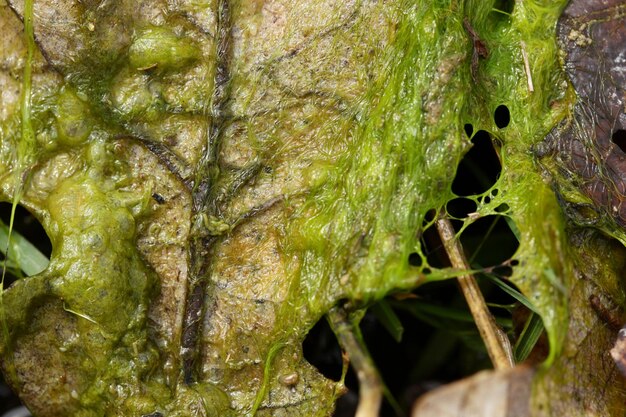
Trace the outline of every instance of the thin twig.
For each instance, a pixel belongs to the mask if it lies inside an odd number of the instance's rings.
[[[526,45],[524,41],[520,41],[521,48],[525,71],[527,77],[528,89],[530,93],[534,92],[534,88],[530,67],[528,57],[526,50]]]
[[[488,308],[474,276],[467,274],[457,278],[462,291],[465,297],[480,334],[486,346],[489,355],[493,364],[496,369],[506,369],[514,366],[513,355],[509,339],[495,321]],[[453,267],[460,270],[466,270],[470,269],[461,245],[456,238],[454,228],[448,219],[441,216],[436,220],[436,226]]]
[[[330,324],[336,336],[341,347],[347,354],[359,380],[359,402],[355,417],[378,417],[383,394],[383,384],[381,379],[370,355],[360,341],[358,323],[350,318],[345,310],[340,307],[335,307],[329,311],[328,316]]]

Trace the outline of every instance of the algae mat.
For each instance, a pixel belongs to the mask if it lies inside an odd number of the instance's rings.
[[[17,281],[1,294],[2,366],[6,377],[36,416],[328,416],[343,391],[342,383],[326,379],[303,358],[301,344],[309,329],[336,305],[356,313],[389,294],[413,290],[424,283],[456,277],[461,271],[431,266],[420,244],[428,211],[441,209],[455,197],[451,187],[458,163],[473,145],[464,128],[467,123],[491,135],[503,169],[494,186],[469,198],[477,202],[477,212],[463,221],[463,229],[479,218],[497,214],[507,218],[519,237],[512,278],[542,317],[550,344],[550,356],[528,382],[526,415],[620,415],[624,397],[623,383],[606,354],[614,336],[589,303],[590,294],[617,308],[622,305],[623,248],[605,235],[622,241],[620,150],[609,138],[624,126],[623,42],[624,5],[605,2],[594,7],[560,1],[333,1],[121,0],[99,1],[0,1],[0,20],[3,30],[0,53],[0,199],[25,206],[42,222],[54,246],[49,265],[43,272]],[[492,116],[500,104],[510,109],[510,124],[498,127]],[[588,90],[580,74],[605,74],[608,67],[615,68]],[[421,257],[420,267],[408,261],[413,253]],[[595,120],[606,124],[588,134]]]

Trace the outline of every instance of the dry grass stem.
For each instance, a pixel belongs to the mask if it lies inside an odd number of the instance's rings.
[[[530,67],[528,57],[526,50],[526,45],[524,41],[520,41],[522,54],[523,59],[524,63],[525,72],[527,77],[528,89],[530,93],[534,93],[534,88]]]
[[[506,369],[514,366],[513,355],[509,339],[495,321],[486,304],[475,278],[471,274],[459,276],[458,281],[465,297],[480,334],[486,346],[489,355],[493,364],[496,369]],[[453,267],[460,270],[466,270],[470,269],[461,245],[456,238],[454,229],[449,220],[440,216],[436,222],[437,229],[444,245],[449,258]]]
[[[378,417],[383,395],[383,384],[378,372],[367,350],[360,342],[358,324],[352,321],[344,309],[335,307],[329,311],[328,315],[331,326],[336,336],[341,347],[347,354],[359,380],[359,402],[355,417]]]

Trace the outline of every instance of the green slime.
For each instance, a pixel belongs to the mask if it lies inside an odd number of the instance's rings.
[[[125,46],[100,61],[87,57],[54,86],[33,91],[33,109],[23,105],[21,123],[15,114],[1,123],[0,199],[20,201],[40,217],[54,245],[50,267],[41,274],[19,281],[1,296],[6,331],[1,348],[4,370],[11,370],[13,354],[29,351],[24,345],[40,330],[35,320],[40,309],[61,320],[59,338],[48,335],[53,353],[47,364],[66,367],[72,377],[58,387],[57,412],[34,406],[37,415],[115,416],[148,414],[158,410],[169,416],[269,414],[260,404],[277,388],[267,382],[273,367],[280,372],[289,369],[288,353],[295,352],[313,324],[341,300],[360,310],[392,293],[411,290],[429,281],[454,278],[460,271],[432,268],[418,243],[428,211],[441,209],[454,197],[450,187],[458,162],[471,145],[464,132],[464,123],[489,132],[501,145],[502,174],[495,186],[482,195],[469,197],[478,202],[478,217],[494,214],[503,202],[510,208],[504,213],[518,227],[520,243],[512,280],[540,311],[551,346],[546,368],[559,356],[567,331],[568,316],[566,287],[574,273],[568,256],[563,217],[551,187],[544,181],[530,149],[567,115],[574,98],[558,65],[555,26],[566,1],[517,1],[511,14],[499,12],[487,1],[396,1],[373,10],[388,19],[388,34],[351,47],[372,54],[362,60],[371,64],[360,73],[354,91],[340,85],[320,92],[318,106],[330,98],[340,104],[325,113],[317,108],[307,123],[320,127],[316,138],[322,151],[302,155],[287,172],[303,180],[298,189],[282,188],[285,209],[279,242],[286,275],[271,278],[286,281],[287,295],[277,309],[275,325],[256,340],[268,363],[252,365],[255,377],[226,376],[222,382],[187,385],[162,371],[164,351],[176,348],[156,344],[147,316],[149,305],[159,293],[159,279],[137,250],[137,222],[152,215],[148,202],[150,191],[126,191],[128,166],[110,155],[119,137],[129,134],[170,147],[175,156],[193,168],[205,147],[196,143],[170,143],[170,137],[185,127],[196,127],[213,117],[210,95],[218,52],[182,34],[190,28],[174,19],[171,27],[142,24]],[[272,73],[271,65],[280,65],[286,58],[275,56],[259,79],[245,77],[245,55],[233,67],[230,89],[234,97],[231,111],[245,120],[260,99],[257,93],[268,82],[267,100],[275,100],[276,116],[268,112],[246,119],[243,139],[224,133],[222,147],[237,146],[275,162],[290,142],[271,128],[301,109],[294,104],[305,97],[272,98],[280,75]],[[324,33],[336,43],[359,40],[369,29],[365,18],[353,26],[333,24],[340,20],[331,8],[319,13],[331,22]],[[64,178],[49,186],[44,199],[18,191],[34,185],[21,174],[47,165]],[[206,233],[229,240],[246,216],[233,210],[222,217],[206,214]],[[254,189],[235,169],[211,166],[221,190]],[[313,405],[304,405],[297,415],[328,415],[338,391],[321,389]],[[491,52],[472,73],[473,43],[463,24],[466,18]],[[293,85],[321,82],[332,75],[349,82],[353,76],[321,71],[321,75],[294,77]],[[510,108],[511,124],[505,129],[496,128],[492,114],[501,103]],[[341,57],[330,41],[320,53],[328,63]],[[231,5],[235,21],[254,6],[238,1]],[[29,118],[36,120],[34,136],[43,145],[36,150],[28,133]],[[422,267],[410,266],[406,259],[414,252],[422,258]],[[247,36],[260,28],[242,26],[238,35]],[[25,387],[16,373],[11,384]],[[212,196],[216,202],[227,199],[216,191]],[[523,52],[527,53],[530,73],[526,73]],[[27,76],[22,91],[30,96]],[[498,190],[489,203],[482,198]],[[278,93],[293,92],[283,84]],[[251,163],[245,172],[258,172]],[[320,46],[312,42],[303,52]],[[224,353],[240,347],[226,345]],[[197,85],[193,74],[203,75]],[[463,229],[474,220],[465,218]]]

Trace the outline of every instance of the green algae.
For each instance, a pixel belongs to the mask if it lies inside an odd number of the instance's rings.
[[[93,122],[89,113],[89,108],[75,93],[67,88],[60,92],[58,97],[56,121],[57,122],[58,142],[61,146],[75,146],[83,144],[88,138],[93,128]]]
[[[299,359],[299,346],[310,327],[334,305],[347,300],[353,309],[363,309],[394,292],[411,290],[426,282],[456,277],[460,271],[408,264],[412,252],[427,260],[419,242],[428,211],[441,209],[455,196],[450,189],[457,165],[471,145],[463,130],[465,122],[486,131],[498,142],[503,172],[493,187],[475,199],[479,216],[493,215],[503,202],[520,238],[512,280],[540,312],[551,344],[547,368],[559,357],[567,332],[568,294],[561,290],[571,284],[573,269],[565,233],[565,221],[550,185],[545,182],[530,150],[566,115],[573,100],[558,64],[555,27],[565,2],[519,1],[508,15],[493,9],[489,1],[436,1],[397,1],[382,5],[335,6],[320,12],[321,29],[311,24],[313,36],[299,42],[283,34],[276,51],[259,52],[265,60],[251,64],[246,60],[265,46],[250,41],[251,52],[235,54],[226,108],[217,108],[212,90],[222,88],[214,73],[220,56],[214,35],[202,37],[193,24],[178,24],[178,15],[160,26],[140,21],[132,38],[125,27],[120,33],[121,45],[115,45],[115,32],[81,31],[88,49],[82,61],[72,61],[42,42],[50,59],[66,78],[43,104],[41,114],[51,118],[48,147],[32,161],[22,157],[0,164],[0,175],[21,179],[16,160],[33,169],[48,163],[58,168],[62,178],[23,196],[23,204],[35,207],[55,246],[49,267],[41,274],[19,281],[3,295],[5,336],[2,354],[17,348],[23,355],[38,328],[33,318],[40,311],[52,313],[66,333],[48,341],[57,355],[48,362],[35,356],[34,363],[70,369],[75,382],[59,388],[66,403],[51,411],[29,392],[23,394],[38,415],[147,415],[157,411],[169,416],[204,415],[269,415],[273,408],[304,404],[292,415],[329,415],[337,389]],[[159,147],[159,162],[185,180],[211,174],[213,212],[199,214],[195,227],[211,239],[204,265],[189,265],[191,270],[207,270],[205,310],[212,312],[199,341],[203,363],[195,371],[201,382],[185,384],[176,339],[155,334],[149,309],[167,283],[147,263],[138,240],[138,223],[158,220],[150,202],[151,186],[129,189],[133,175],[141,175],[141,182],[159,181],[113,151],[122,135]],[[259,7],[236,2],[233,17],[239,38],[264,36]],[[303,376],[298,398],[271,378],[296,366]],[[467,20],[489,48],[489,56],[472,69],[473,46],[463,20]],[[41,132],[29,131],[31,110],[24,100],[20,125],[24,132],[18,146],[32,148]],[[511,125],[499,130],[493,120],[493,111],[503,103],[510,109]],[[99,60],[90,55],[104,38],[110,57]],[[203,153],[216,152],[206,172],[195,168]],[[123,25],[127,20],[108,10],[100,17]],[[213,128],[222,138],[220,144],[207,144],[206,134]],[[22,199],[21,193],[2,188],[1,199]],[[30,98],[29,77],[22,79],[22,95]],[[369,18],[388,31],[371,33]],[[340,72],[342,58],[357,75]],[[173,372],[161,372],[167,356]],[[531,74],[525,72],[524,52],[528,55]],[[11,383],[25,390],[26,384],[15,377]],[[173,170],[176,163],[187,164],[187,170]],[[489,204],[481,197],[498,192]],[[180,134],[183,127],[201,133]],[[190,194],[181,181],[179,193]]]
[[[167,70],[168,69],[178,69],[186,66],[195,60],[199,58],[200,54],[197,47],[190,39],[186,39],[178,36],[168,28],[160,27],[152,27],[144,30],[137,35],[129,48],[128,57],[131,68],[141,70],[145,70],[154,68]]]

